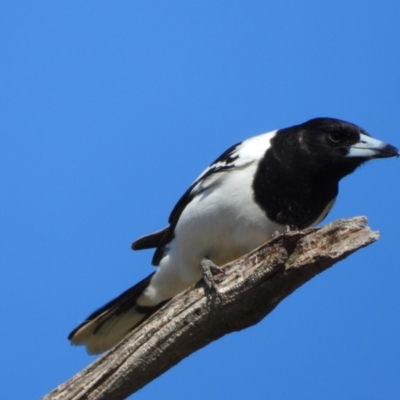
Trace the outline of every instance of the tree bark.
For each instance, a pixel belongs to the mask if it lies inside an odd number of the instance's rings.
[[[370,244],[379,238],[379,233],[370,230],[366,225],[366,217],[356,217],[351,219],[335,221],[321,228],[309,228],[302,231],[295,231],[280,235],[245,256],[226,265],[223,269],[225,274],[220,273],[214,276],[220,293],[209,291],[202,280],[197,285],[172,299],[169,303],[132,332],[115,347],[69,380],[45,396],[42,400],[119,400],[124,399],[144,386],[192,353],[228,333],[244,329],[257,323],[271,312],[282,300],[307,281],[357,250]]]

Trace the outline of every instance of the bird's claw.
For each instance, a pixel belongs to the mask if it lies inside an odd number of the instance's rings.
[[[221,268],[216,265],[210,260],[206,258],[205,258],[201,261],[200,265],[202,269],[203,273],[203,278],[210,292],[215,292],[218,296],[220,293],[213,276],[213,273],[221,273],[225,275],[227,274],[221,269]]]
[[[292,225],[286,225],[284,228],[284,229],[283,233],[286,234],[290,232],[297,231],[299,230],[296,226]]]

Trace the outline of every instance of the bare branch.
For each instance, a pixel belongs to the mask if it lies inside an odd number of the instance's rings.
[[[370,244],[378,239],[379,233],[370,230],[366,225],[366,217],[357,217],[350,219],[336,221],[321,228],[311,228],[298,232],[291,232],[279,236],[242,258],[228,264],[224,268],[225,273],[214,276],[221,294],[206,293],[206,287],[203,281],[170,301],[168,304],[131,333],[115,347],[72,378],[44,397],[43,400],[117,400],[124,399],[147,384],[187,356],[211,342],[231,332],[241,330],[257,323],[272,311],[282,300],[307,281],[357,250]]]

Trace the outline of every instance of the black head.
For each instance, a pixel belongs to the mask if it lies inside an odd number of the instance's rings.
[[[352,172],[362,163],[371,159],[398,156],[400,152],[396,148],[373,138],[361,128],[351,123],[336,119],[330,118],[315,118],[304,123],[284,130],[289,134],[286,139],[291,141],[290,146],[297,153],[292,155],[295,159],[294,162],[300,167],[310,170],[328,171],[340,178]]]
[[[253,184],[254,196],[255,200],[265,212],[269,219],[281,225],[293,225],[301,229],[320,222],[326,215],[338,193],[338,184],[341,179],[352,172],[365,161],[376,158],[398,156],[399,152],[396,148],[373,138],[362,129],[355,125],[341,120],[329,118],[316,118],[299,125],[277,131],[271,140],[271,145],[259,163]]]

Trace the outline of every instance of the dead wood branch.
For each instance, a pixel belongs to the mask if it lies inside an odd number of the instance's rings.
[[[370,230],[366,225],[366,217],[356,217],[351,219],[335,221],[321,228],[311,228],[298,232],[291,232],[277,237],[240,259],[228,264],[224,268],[226,275],[220,274],[215,277],[221,295],[206,292],[206,287],[203,281],[170,301],[167,305],[132,332],[115,347],[69,380],[44,397],[43,400],[119,400],[124,399],[197,350],[228,333],[244,329],[257,323],[271,312],[282,300],[307,281],[357,250],[370,244],[378,239],[379,233]]]

